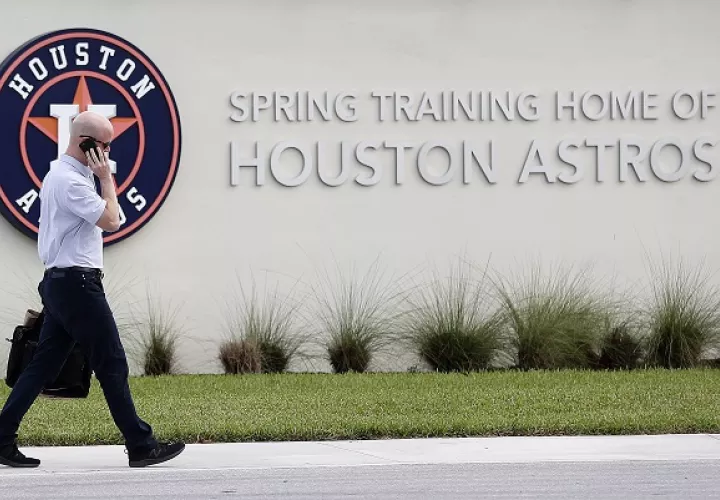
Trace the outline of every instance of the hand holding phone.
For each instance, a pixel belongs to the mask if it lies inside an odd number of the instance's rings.
[[[88,161],[88,166],[97,177],[102,180],[111,178],[111,172],[109,163],[109,159],[106,153],[99,150],[99,148],[91,148],[86,154]]]

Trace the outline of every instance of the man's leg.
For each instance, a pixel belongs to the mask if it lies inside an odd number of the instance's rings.
[[[184,449],[184,443],[158,443],[153,435],[151,427],[137,415],[128,385],[129,368],[116,323],[104,293],[104,289],[100,277],[87,276],[85,284],[86,315],[76,322],[72,333],[82,345],[89,345],[91,365],[101,385],[114,421],[125,437],[130,467],[142,467],[167,461],[179,455]]]
[[[57,377],[74,344],[73,340],[64,330],[60,324],[51,314],[46,311],[36,351],[32,360],[21,374],[13,388],[0,414],[0,463],[7,465],[24,466],[39,465],[39,461],[26,459],[21,455],[17,455],[16,442],[18,429],[23,418],[42,390],[45,385]]]
[[[76,330],[78,337],[88,342],[90,365],[101,386],[111,414],[116,425],[125,438],[128,452],[135,450],[150,450],[157,445],[151,426],[138,416],[128,383],[129,370],[125,352],[120,340],[118,329],[113,316],[105,300],[99,300],[93,306],[92,321],[83,322]]]

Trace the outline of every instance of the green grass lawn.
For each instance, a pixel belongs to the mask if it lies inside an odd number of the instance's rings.
[[[131,378],[131,387],[140,415],[152,425],[160,439],[178,438],[191,442],[251,441],[449,436],[607,434],[720,432],[720,369],[676,371],[596,372],[495,372],[466,375],[422,374],[297,374],[232,376],[210,375],[188,375],[154,378]],[[87,400],[53,400],[39,397],[20,428],[20,445],[122,444],[99,387],[95,381]],[[0,396],[5,399],[9,390],[4,385]]]

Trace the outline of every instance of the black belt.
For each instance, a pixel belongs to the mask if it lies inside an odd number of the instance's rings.
[[[84,267],[78,266],[72,266],[70,267],[54,267],[46,269],[45,273],[46,275],[50,274],[52,278],[52,276],[61,277],[63,272],[71,272],[84,273],[96,275],[102,278],[104,275],[101,269],[97,268]]]

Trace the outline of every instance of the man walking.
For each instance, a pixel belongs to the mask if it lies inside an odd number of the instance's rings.
[[[102,230],[113,232],[120,228],[120,212],[107,154],[114,135],[113,126],[104,116],[90,112],[83,112],[73,121],[69,147],[44,179],[40,193],[41,209],[38,240],[38,252],[46,270],[38,287],[45,313],[36,354],[17,381],[0,414],[0,464],[16,467],[37,467],[41,461],[23,455],[17,448],[17,432],[22,419],[42,390],[45,384],[55,380],[76,341],[88,356],[91,366],[101,386],[114,422],[124,437],[130,466],[139,467],[155,464],[174,458],[184,450],[184,443],[158,443],[155,439],[151,427],[137,415],[128,384],[128,365],[115,320],[106,299],[102,282],[103,254]],[[96,148],[85,153],[80,145],[88,140],[94,142]],[[99,178],[102,195],[96,192],[93,174]]]

